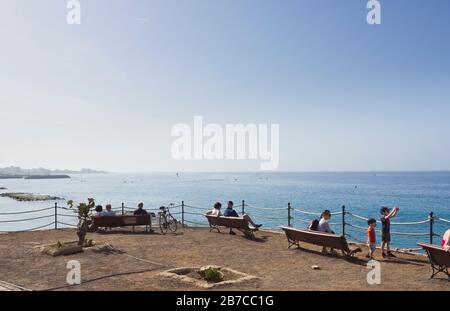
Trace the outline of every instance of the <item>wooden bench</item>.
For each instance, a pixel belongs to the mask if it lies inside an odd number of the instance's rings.
[[[236,229],[244,233],[247,238],[254,238],[254,232],[258,231],[258,228],[254,227],[245,219],[241,217],[228,217],[220,216],[204,215],[208,220],[210,228],[210,232],[216,230],[220,233],[219,227],[225,227],[229,228]]]
[[[146,226],[146,232],[151,231],[151,214],[147,215],[129,215],[107,216],[97,216],[91,217],[92,224],[91,225],[91,230],[95,230],[99,228],[104,228],[123,227],[132,226],[134,231],[134,226]]]
[[[450,263],[450,252],[445,250],[440,247],[431,244],[423,243],[417,243],[417,245],[421,246],[426,252],[428,256],[430,264],[432,268],[432,272],[431,279],[435,277],[439,272],[445,273],[448,277],[450,282],[450,275],[449,271]]]
[[[298,229],[287,227],[281,227],[285,233],[289,244],[288,249],[295,245],[300,248],[300,242],[303,242],[324,247],[329,247],[335,249],[341,250],[344,256],[353,256],[356,252],[361,252],[361,248],[356,248],[350,249],[350,248],[344,236],[327,233],[316,231],[302,229]]]

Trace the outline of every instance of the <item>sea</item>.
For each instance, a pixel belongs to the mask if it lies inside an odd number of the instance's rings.
[[[169,206],[175,218],[181,220],[182,201],[184,204],[184,221],[191,226],[208,226],[203,213],[211,209],[215,202],[220,202],[225,206],[227,201],[233,201],[238,212],[244,211],[265,228],[275,230],[288,225],[299,228],[306,228],[311,220],[316,219],[321,211],[327,209],[332,211],[332,228],[337,233],[345,232],[349,240],[362,241],[366,239],[367,218],[376,218],[380,229],[380,207],[385,206],[398,206],[400,210],[392,225],[392,246],[403,248],[416,248],[416,241],[430,242],[431,228],[434,234],[433,243],[440,244],[442,235],[450,226],[446,220],[450,220],[450,172],[301,172],[259,173],[117,173],[72,175],[70,179],[0,179],[0,187],[7,187],[2,192],[23,192],[56,196],[82,203],[92,197],[101,205],[112,204],[119,214],[123,204],[125,212],[134,210],[139,202],[144,202],[146,208],[156,212],[160,206]],[[0,233],[33,229],[41,230],[55,228],[54,208],[56,203],[59,208],[57,217],[58,229],[75,225],[77,221],[74,211],[63,209],[67,205],[65,200],[40,202],[18,202],[12,199],[0,197]],[[431,212],[435,216],[432,228],[428,220]],[[345,219],[341,216],[344,205],[346,213]],[[343,219],[347,225],[342,225]]]

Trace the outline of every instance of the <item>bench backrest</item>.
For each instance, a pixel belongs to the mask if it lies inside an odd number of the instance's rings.
[[[138,226],[151,225],[150,215],[123,215],[119,216],[112,216],[92,217],[92,222],[95,227],[111,227],[134,226]]]
[[[302,229],[298,229],[286,227],[282,227],[288,239],[294,241],[303,242],[316,245],[328,247],[345,251],[346,252],[350,252],[347,241],[344,236],[321,232],[309,230]]]
[[[426,250],[429,256],[430,261],[435,264],[441,266],[446,267],[450,267],[450,252],[445,251],[445,250],[440,247],[431,244],[423,243],[416,243],[420,246],[425,250]]]
[[[233,228],[240,229],[249,229],[248,222],[248,221],[243,218],[239,217],[228,217],[220,216],[204,215],[206,216],[208,220],[210,225],[215,226],[220,226]]]

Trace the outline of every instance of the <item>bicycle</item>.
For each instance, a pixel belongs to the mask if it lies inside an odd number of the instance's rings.
[[[169,231],[173,233],[177,231],[177,225],[178,221],[170,214],[170,208],[168,207],[161,206],[160,208],[160,212],[158,213],[159,217],[159,224],[162,234],[168,233]],[[173,204],[168,205],[172,207],[175,205]]]

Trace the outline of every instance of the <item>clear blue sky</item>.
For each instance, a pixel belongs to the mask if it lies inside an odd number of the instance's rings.
[[[450,0],[382,0],[382,25],[372,27],[366,23],[366,0],[226,0],[160,0],[156,1],[82,0],[82,26],[66,25],[66,0],[1,0],[0,5],[0,130],[1,134],[0,166],[15,165],[26,167],[72,168],[89,167],[113,171],[258,170],[259,162],[173,161],[170,154],[171,128],[176,123],[192,123],[194,115],[202,115],[206,122],[223,123],[280,123],[280,171],[372,170],[450,170]]]

